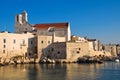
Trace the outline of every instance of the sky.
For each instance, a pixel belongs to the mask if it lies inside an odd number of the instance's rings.
[[[70,26],[72,35],[76,35],[78,36],[91,38],[100,40],[101,43],[120,43],[120,0],[0,0],[0,31],[4,31],[6,30],[12,32],[14,32],[15,15],[18,14],[22,13],[25,9],[27,11],[28,15],[28,21],[30,24],[49,23],[68,22],[70,23]]]

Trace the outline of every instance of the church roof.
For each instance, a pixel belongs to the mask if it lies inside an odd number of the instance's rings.
[[[60,28],[68,28],[68,23],[49,23],[47,24],[36,24],[33,26],[37,29],[48,29],[49,27]]]

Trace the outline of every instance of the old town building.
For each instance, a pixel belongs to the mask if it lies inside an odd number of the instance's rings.
[[[1,32],[0,35],[0,45],[1,43],[0,50],[0,57],[5,56],[7,56],[22,55],[30,59],[31,58],[35,58],[37,62],[38,62],[46,57],[47,58],[53,59],[58,60],[56,59],[64,60],[73,61],[80,57],[86,56],[97,56],[102,55],[107,56],[111,56],[109,52],[105,51],[100,51],[100,44],[99,40],[95,39],[91,39],[83,37],[75,36],[71,36],[70,23],[66,22],[60,23],[53,23],[35,24],[31,24],[28,22],[27,13],[25,10],[24,12],[15,16],[15,33]]]

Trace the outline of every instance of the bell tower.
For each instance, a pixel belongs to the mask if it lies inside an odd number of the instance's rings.
[[[28,22],[27,16],[27,12],[25,11],[23,11],[22,16],[22,23],[24,23]]]
[[[28,12],[24,11],[20,14],[17,14],[15,17],[15,33],[20,33],[24,32],[27,26],[26,25],[28,24],[27,13]]]

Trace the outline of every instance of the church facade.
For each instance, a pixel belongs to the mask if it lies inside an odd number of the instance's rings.
[[[17,14],[15,17],[15,33],[24,33],[29,32],[33,33],[37,35],[52,36],[56,37],[55,41],[52,42],[61,42],[70,41],[71,37],[70,24],[66,22],[62,23],[51,23],[37,24],[31,24],[28,22],[27,13],[26,11],[22,12],[21,14]]]

